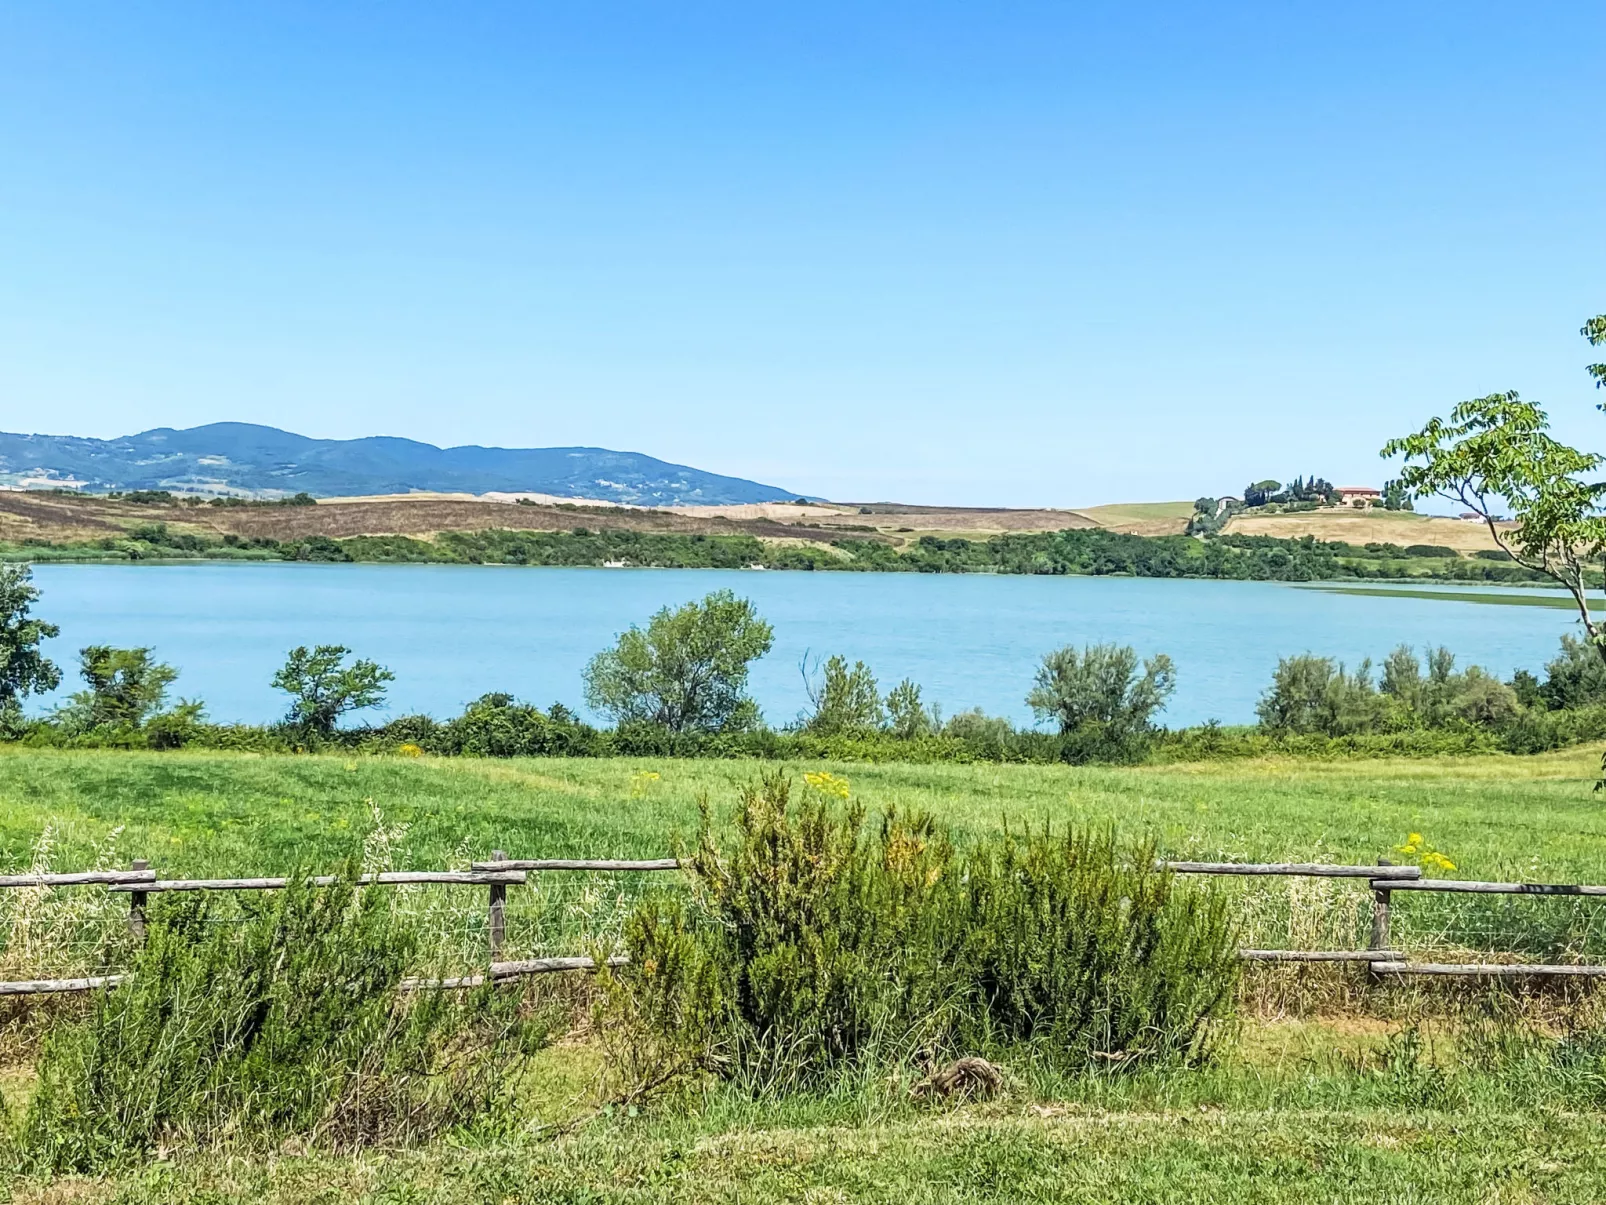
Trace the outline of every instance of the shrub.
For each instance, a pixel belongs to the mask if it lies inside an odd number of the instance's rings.
[[[1385,712],[1384,703],[1372,683],[1369,661],[1363,661],[1353,674],[1346,673],[1344,666],[1330,658],[1305,654],[1279,659],[1271,686],[1258,702],[1256,710],[1262,726],[1273,731],[1338,735],[1371,731],[1380,726]]]
[[[593,728],[577,723],[555,705],[550,715],[501,693],[489,693],[470,703],[462,715],[439,727],[438,734],[413,733],[412,738],[425,748],[436,747],[445,752],[478,756],[596,756],[602,752],[600,736]]]
[[[691,899],[658,894],[641,904],[624,929],[631,962],[609,978],[601,1029],[613,1035],[624,1055],[615,1068],[645,1084],[693,1067],[761,1087],[818,1084],[849,1065],[958,1053],[1002,1053],[1028,1042],[1034,1055],[1068,1068],[1094,1066],[1098,1054],[1127,1066],[1165,1059],[1199,1060],[1209,1055],[1210,1022],[1226,1015],[1237,973],[1235,941],[1221,900],[1208,889],[1181,886],[1155,866],[1152,847],[1122,848],[1108,835],[1005,837],[962,857],[930,819],[888,813],[870,827],[861,807],[834,807],[821,795],[793,804],[788,780],[771,776],[744,791],[728,841],[716,837],[705,806],[697,848],[687,863],[695,883]]]
[[[1547,679],[1539,688],[1545,703],[1552,711],[1606,703],[1606,661],[1589,641],[1566,633],[1561,639],[1561,650],[1557,657],[1546,665]]]
[[[1070,760],[1092,760],[1094,750],[1113,761],[1139,757],[1153,731],[1152,719],[1175,689],[1175,670],[1169,657],[1161,653],[1144,661],[1139,675],[1137,654],[1133,648],[1100,643],[1079,650],[1068,646],[1045,655],[1026,702],[1039,719],[1055,722],[1062,736],[1077,736],[1076,746],[1086,751]]]
[[[923,703],[920,685],[907,678],[898,683],[886,696],[885,703],[888,730],[897,739],[910,740],[933,733],[941,726],[935,707],[929,710]]]
[[[802,668],[805,686],[813,711],[804,717],[801,726],[804,730],[821,735],[872,731],[883,727],[885,716],[874,675],[863,661],[855,662],[851,669],[842,655],[833,655],[819,667],[817,677],[809,672],[806,659]]]
[[[339,882],[321,890],[303,883],[241,903],[241,923],[220,923],[211,900],[195,896],[157,914],[128,982],[99,994],[91,1017],[49,1035],[39,1062],[39,1085],[20,1128],[23,1152],[37,1167],[58,1172],[93,1172],[165,1147],[266,1146],[293,1135],[340,1147],[426,1136],[472,1120],[502,1103],[500,1055],[510,1041],[531,1038],[514,1017],[511,1000],[489,988],[460,997],[444,992],[403,994],[399,987],[417,947],[411,934],[393,918],[385,892],[355,889],[353,866]]]
[[[202,733],[204,720],[202,703],[196,701],[182,701],[174,707],[151,717],[143,726],[147,747],[157,750],[181,748],[197,740]]]
[[[967,1017],[971,1045],[1029,1041],[1057,1065],[1086,1065],[1096,1056],[1140,1061],[1173,1058],[1192,1063],[1207,1055],[1212,1032],[1208,1023],[1226,1011],[1239,966],[1222,896],[1177,887],[1174,876],[1155,868],[1156,851],[1151,844],[1122,850],[1110,834],[1069,833],[1057,839],[1046,830],[1032,838],[1007,837],[982,846],[966,861],[960,912],[965,921],[966,947],[963,959],[979,997]]]

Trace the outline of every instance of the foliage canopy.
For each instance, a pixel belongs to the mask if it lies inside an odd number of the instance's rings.
[[[586,703],[621,724],[648,723],[673,732],[739,732],[758,724],[758,706],[745,692],[751,662],[765,655],[773,645],[773,630],[748,599],[738,599],[730,590],[720,590],[675,609],[665,607],[652,616],[645,630],[635,626],[620,635],[615,646],[596,655],[584,670]]]
[[[394,673],[370,660],[358,659],[348,664],[343,663],[351,649],[337,645],[320,645],[310,650],[304,645],[291,650],[286,663],[273,677],[272,686],[293,696],[286,721],[324,735],[331,733],[340,717],[349,712],[378,706],[384,701],[387,683],[394,681]]]
[[[0,564],[0,708],[12,708],[24,697],[32,693],[48,692],[61,684],[60,669],[40,651],[41,641],[59,635],[58,626],[33,617],[30,612],[40,593],[32,578],[31,569],[28,565]]]

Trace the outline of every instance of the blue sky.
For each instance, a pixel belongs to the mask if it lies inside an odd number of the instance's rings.
[[[652,4],[86,4],[0,3],[0,429],[106,436],[231,418],[329,437],[397,433],[438,443],[621,447],[841,499],[1064,506],[1233,491],[1252,478],[1318,472],[1346,483],[1381,482],[1380,443],[1464,397],[1512,387],[1549,404],[1565,437],[1606,446],[1577,327],[1606,307],[1606,155],[1598,125],[1606,6],[1595,4]]]

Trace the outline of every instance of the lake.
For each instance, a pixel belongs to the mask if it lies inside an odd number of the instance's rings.
[[[174,693],[204,699],[214,720],[262,722],[278,717],[286,700],[267,683],[295,644],[339,643],[397,673],[386,715],[425,712],[445,718],[482,693],[499,689],[543,706],[555,700],[580,708],[582,667],[620,631],[661,608],[725,587],[752,599],[775,628],[775,649],[754,667],[751,686],[771,725],[789,723],[806,702],[798,665],[805,655],[841,654],[868,662],[885,690],[908,676],[948,713],[974,706],[1026,722],[1024,698],[1041,654],[1063,644],[1113,641],[1174,658],[1179,685],[1162,722],[1175,726],[1216,718],[1226,723],[1252,722],[1254,705],[1280,656],[1308,651],[1356,662],[1369,655],[1376,664],[1396,644],[1445,644],[1465,663],[1479,663],[1505,677],[1521,666],[1538,672],[1576,624],[1565,610],[1408,598],[1358,597],[1272,583],[1117,578],[397,565],[189,564],[155,565],[40,565],[34,572],[44,594],[38,612],[62,628],[46,649],[62,666],[76,689],[76,650],[86,644],[148,645],[181,671]]]

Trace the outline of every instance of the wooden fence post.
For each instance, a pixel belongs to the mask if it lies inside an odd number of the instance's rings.
[[[1390,907],[1391,893],[1388,887],[1374,886],[1373,895],[1371,936],[1368,949],[1373,951],[1386,952],[1390,947]],[[1379,866],[1392,866],[1392,860],[1381,858],[1377,861]]]
[[[146,892],[137,890],[130,893],[130,908],[128,922],[129,932],[136,941],[143,942],[146,937],[146,909],[148,896]],[[148,861],[144,859],[136,859],[130,864],[133,871],[143,871],[148,869]]]
[[[505,936],[506,883],[493,883],[489,886],[488,921],[490,955],[493,962],[502,954]],[[491,862],[501,862],[506,860],[506,854],[502,849],[492,850]]]

